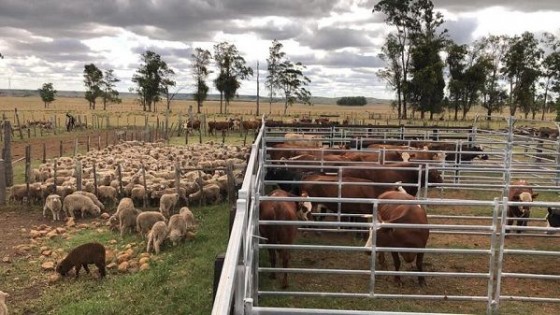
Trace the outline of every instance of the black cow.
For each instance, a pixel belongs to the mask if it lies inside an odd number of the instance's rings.
[[[560,226],[560,208],[554,207],[548,207],[548,213],[546,217],[547,225],[547,227],[559,228]]]

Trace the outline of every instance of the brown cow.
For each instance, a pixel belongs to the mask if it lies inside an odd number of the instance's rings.
[[[301,203],[290,201],[274,201],[270,200],[260,202],[259,211],[259,220],[296,221],[297,219],[306,221],[309,219],[311,207],[308,202]],[[259,228],[260,236],[267,239],[267,244],[293,244],[297,233],[297,227],[293,225],[261,225]],[[268,249],[271,268],[275,268],[276,264],[276,250],[282,262],[282,268],[288,268],[290,253],[288,249]],[[276,189],[270,193],[270,196],[279,197],[293,197],[296,196],[280,189]],[[281,281],[282,288],[288,288],[287,272],[285,272]],[[275,273],[271,273],[270,276],[273,280],[275,277]]]
[[[216,135],[215,131],[228,130],[233,128],[234,124],[234,121],[235,120],[231,119],[227,121],[218,121],[220,122],[212,121],[208,122],[208,132],[211,134]]]
[[[429,237],[429,229],[419,228],[403,228],[381,227],[376,230],[376,247],[420,248],[425,248]],[[405,205],[401,204],[386,204],[380,203],[378,209],[378,219],[380,223],[421,224],[428,224],[426,212],[420,205],[410,204]],[[418,272],[423,272],[423,261],[424,253],[405,253],[391,252],[395,269],[399,272],[401,263],[399,253],[407,263],[412,263],[415,259]],[[399,191],[389,191],[380,195],[378,199],[411,200],[415,200],[415,197]],[[365,247],[372,248],[372,242],[373,232],[371,229]],[[381,251],[378,256],[381,266],[385,265],[384,255]],[[425,281],[424,276],[418,276],[419,286],[425,286]],[[396,275],[394,279],[400,286],[401,282],[400,276]]]
[[[184,129],[188,131],[187,132],[192,129],[193,130],[200,130],[201,121],[197,119],[193,121],[187,121],[183,126]]]
[[[538,195],[538,193],[534,193],[531,187],[528,187],[528,182],[525,180],[519,180],[512,183],[512,185],[521,186],[523,187],[512,187],[509,189],[508,200],[516,202],[532,202]],[[517,221],[517,226],[527,226],[527,220],[516,220],[515,218],[530,218],[530,206],[509,206],[507,212],[508,219],[507,221],[507,225],[513,225],[514,221]],[[517,233],[521,233],[521,230],[517,230]],[[506,230],[506,234],[510,232],[509,230]]]
[[[425,183],[425,165],[420,164],[421,168],[420,175],[418,170],[410,169],[410,168],[419,166],[419,164],[402,162],[404,163],[397,163],[381,165],[382,164],[369,164],[372,168],[362,168],[358,169],[348,168],[342,170],[342,176],[356,177],[370,180],[379,183],[390,183],[401,182],[404,184],[417,184],[420,180],[420,187],[424,187]],[[439,171],[432,169],[428,172],[428,183],[442,183],[443,181]],[[417,186],[405,186],[404,189],[410,194],[414,196],[417,194],[418,190]],[[387,191],[392,186],[385,186]]]
[[[351,177],[341,177],[342,182],[364,183],[364,185],[356,184],[345,184],[340,187],[340,194],[338,182],[340,177],[329,175],[314,174],[312,175],[303,176],[302,181],[315,182],[323,182],[320,184],[302,183],[300,188],[302,196],[316,197],[351,198],[364,198],[364,203],[346,203],[341,200],[340,207],[341,214],[371,214],[373,210],[372,205],[369,200],[376,198],[384,192],[388,190],[396,190],[396,187],[392,187],[372,185],[373,183],[367,179]],[[338,202],[320,203],[312,202],[312,212],[319,212],[323,213],[327,211],[338,213]],[[360,217],[357,221],[364,219]]]
[[[255,131],[259,129],[261,125],[261,121],[259,120],[249,120],[245,121],[242,121],[241,124],[242,128],[247,131],[250,130],[255,130]]]

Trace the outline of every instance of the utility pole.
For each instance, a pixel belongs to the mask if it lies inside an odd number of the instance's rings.
[[[259,102],[260,98],[259,91],[260,87],[259,80],[259,62],[257,59],[257,92],[256,109],[256,116],[259,116]]]

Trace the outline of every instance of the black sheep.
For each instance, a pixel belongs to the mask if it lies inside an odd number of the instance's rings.
[[[89,243],[83,244],[75,248],[57,265],[56,270],[59,273],[64,276],[73,268],[75,267],[75,277],[78,278],[81,267],[83,267],[88,274],[90,272],[87,264],[95,264],[97,267],[102,278],[106,275],[105,264],[105,249],[103,245],[98,243],[92,242],[94,243]]]

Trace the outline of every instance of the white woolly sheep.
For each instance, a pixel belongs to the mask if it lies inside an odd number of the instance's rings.
[[[145,195],[146,190],[145,190],[144,186],[139,185],[135,185],[131,190],[131,191],[130,195],[133,201],[135,201],[139,202],[139,204],[143,202]]]
[[[185,238],[187,231],[187,222],[184,217],[180,214],[176,214],[171,216],[169,220],[168,226],[168,237],[175,247],[177,243]]]
[[[18,201],[23,203],[24,199],[27,198],[27,188],[26,184],[18,184],[12,186],[10,195],[9,200],[14,202]],[[42,195],[41,184],[39,183],[34,183],[29,185],[29,196],[32,201],[37,201],[41,200]]]
[[[43,216],[46,217],[46,211],[49,210],[51,211],[53,218],[54,221],[60,220],[60,214],[62,210],[62,201],[60,196],[56,194],[50,194],[46,199],[45,204],[43,208]]]
[[[96,195],[92,193],[84,191],[77,191],[73,193],[76,193],[81,194],[86,196],[92,200],[102,211],[106,209],[105,208],[104,205],[100,202]]]
[[[70,194],[64,198],[63,205],[63,210],[67,216],[74,218],[74,211],[80,211],[82,219],[84,217],[84,213],[89,213],[95,216],[99,215],[101,211],[99,207],[93,203],[91,199],[84,195],[80,194]]]
[[[108,225],[110,231],[115,231],[119,230],[119,220],[117,216],[117,214],[114,214],[109,217],[109,218],[106,225]]]
[[[126,207],[122,209],[121,208],[118,212],[119,229],[120,231],[121,237],[123,237],[126,230],[130,230],[131,234],[136,226],[137,217],[142,212],[138,209]]]
[[[215,204],[220,202],[221,200],[221,192],[220,187],[216,184],[210,184],[205,186],[204,185],[203,189],[189,195],[189,201],[192,202],[200,201],[202,197],[202,194],[204,194],[206,204],[211,202],[215,203]]]
[[[186,223],[187,230],[192,230],[196,229],[197,224],[194,215],[191,210],[187,207],[182,207],[179,212],[180,215],[185,219]]]
[[[2,291],[0,291],[0,315],[8,315],[8,310],[7,306],[5,302],[6,297],[10,297],[8,296],[10,295]]]
[[[160,249],[160,245],[162,244],[166,237],[168,232],[167,228],[166,223],[162,221],[157,221],[153,226],[148,234],[147,249],[148,254],[150,251],[150,246],[152,243],[156,254],[159,254]]]
[[[117,195],[117,191],[114,187],[108,186],[99,186],[98,189],[98,195],[100,200],[107,201],[111,201],[114,205],[118,204]]]
[[[140,213],[137,217],[136,226],[138,231],[141,235],[143,239],[149,231],[156,222],[161,221],[167,223],[167,219],[160,212],[154,211],[147,211]]]
[[[119,203],[116,210],[115,215],[117,215],[119,214],[121,210],[128,209],[134,209],[134,204],[131,198],[125,197],[126,198],[122,198]]]
[[[166,217],[169,217],[171,213],[173,213],[176,205],[179,199],[179,194],[175,193],[170,193],[172,194],[163,194],[160,198],[160,204],[159,209],[162,214]]]

